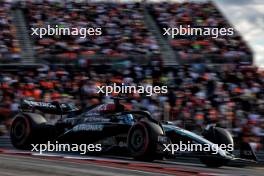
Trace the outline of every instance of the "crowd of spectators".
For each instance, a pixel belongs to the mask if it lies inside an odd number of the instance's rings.
[[[202,58],[207,58],[207,60],[202,60],[202,62],[206,62],[210,58],[222,62],[226,61],[228,62],[232,61],[236,62],[242,58],[246,58],[245,61],[251,61],[251,53],[245,42],[241,38],[235,30],[233,35],[221,36],[214,38],[211,36],[189,35],[181,36],[177,36],[172,40],[170,36],[170,44],[173,48],[178,54],[183,61],[197,61]],[[212,2],[203,2],[197,3],[193,2],[175,3],[176,2],[170,3],[163,2],[159,3],[150,4],[149,9],[154,18],[163,32],[163,28],[179,28],[180,25],[186,28],[190,25],[190,28],[202,27],[219,28],[225,28],[227,29],[232,27]]]
[[[140,55],[151,56],[159,53],[160,49],[154,36],[146,26],[144,22],[143,9],[139,3],[114,3],[108,2],[92,3],[77,3],[73,1],[59,1],[55,2],[47,1],[28,1],[23,6],[24,12],[30,29],[31,27],[36,28],[46,28],[50,24],[53,28],[57,25],[62,28],[101,28],[102,35],[91,35],[81,39],[80,36],[73,36],[61,35],[47,36],[41,39],[37,36],[33,36],[35,43],[35,47],[36,53],[40,56],[48,58],[50,54],[53,57],[74,59],[96,55],[102,55],[106,57],[125,57],[128,55]]]
[[[232,27],[212,2],[191,2],[177,3],[173,2],[151,3],[146,6],[142,3],[137,3],[129,2],[125,3],[111,2],[89,2],[61,1],[51,1],[41,0],[39,1],[24,1],[16,7],[23,10],[30,36],[32,32],[31,28],[47,28],[48,26],[62,28],[101,28],[102,35],[91,35],[84,38],[74,35],[47,35],[42,38],[35,35],[30,37],[34,40],[34,50],[38,58],[44,58],[49,61],[64,60],[68,58],[73,60],[91,58],[126,58],[130,56],[135,57],[142,55],[148,57],[161,53],[156,37],[146,25],[146,19],[144,13],[148,11],[164,33],[163,28],[170,28],[182,26],[199,27],[207,27],[228,28]],[[217,39],[210,36],[177,36],[173,39],[168,40],[170,44],[177,54],[177,58],[184,62],[201,62],[205,63],[216,62],[220,63],[229,62],[252,62],[252,54],[249,48],[235,30],[235,34],[230,36],[219,36]],[[14,37],[15,29],[10,23],[11,17],[6,10],[10,8],[10,3],[2,3],[4,8],[1,8],[0,14],[0,24],[3,29],[0,33],[1,41],[0,59],[4,55],[11,59],[15,59],[20,58],[18,44]]]
[[[246,67],[235,65],[226,65],[219,67],[201,65],[183,66],[177,66],[170,68],[163,68],[159,61],[152,61],[150,65],[142,66],[126,61],[124,65],[100,66],[67,69],[55,67],[46,67],[36,70],[24,69],[13,72],[0,70],[0,134],[4,127],[1,123],[9,126],[11,118],[19,109],[19,100],[26,98],[31,98],[36,100],[47,101],[73,102],[83,108],[98,103],[109,101],[109,97],[97,93],[97,86],[115,83],[124,83],[128,85],[154,85],[168,85],[168,94],[155,94],[149,97],[139,94],[128,95],[130,99],[124,102],[126,109],[146,109],[158,120],[171,120],[177,125],[181,126],[193,131],[198,131],[207,124],[214,123],[229,129],[238,136],[242,136],[244,140],[259,144],[264,135],[264,72],[254,67]],[[39,28],[58,25],[62,27],[92,28],[102,27],[102,36],[92,36],[82,39],[78,36],[47,36],[41,39],[34,35],[34,49],[38,57],[71,59],[84,58],[96,55],[123,57],[129,55],[151,55],[160,53],[160,49],[154,36],[145,25],[142,4],[136,3],[99,3],[76,3],[72,1],[26,1],[21,7],[25,15],[29,27]],[[195,26],[229,27],[228,23],[214,6],[210,3],[163,3],[150,4],[149,10],[161,28],[177,26],[181,24]],[[234,59],[246,57],[252,55],[246,45],[238,35],[227,37],[212,38],[196,37],[188,37],[171,40],[171,45],[182,59],[196,59],[202,57],[213,57]],[[15,29],[11,21],[10,9],[12,5],[0,1],[0,61],[6,58],[13,60],[20,59],[20,50],[18,46],[18,42],[15,38]]]
[[[20,49],[18,41],[16,38],[16,32],[14,24],[12,22],[11,7],[12,7],[11,3],[0,1],[0,61],[1,63],[5,62],[16,61],[20,60],[21,56],[20,55]]]
[[[109,101],[109,97],[102,95],[97,95],[97,85],[108,85],[113,82],[118,83],[124,83],[127,85],[167,85],[169,90],[167,94],[155,94],[149,97],[139,94],[128,95],[131,99],[124,102],[127,109],[145,109],[151,112],[154,118],[161,120],[169,120],[173,121],[178,125],[194,131],[198,131],[208,123],[216,123],[231,130],[235,135],[243,134],[248,139],[258,143],[261,135],[263,138],[264,121],[263,117],[264,113],[264,72],[252,67],[224,66],[220,68],[216,68],[203,65],[181,66],[170,68],[162,68],[159,62],[153,62],[151,65],[142,67],[128,62],[122,66],[110,68],[106,66],[91,67],[79,70],[77,69],[69,70],[61,68],[47,68],[36,71],[25,70],[15,73],[1,72],[1,117],[2,121],[5,115],[10,115],[18,111],[19,100],[25,98],[32,98],[36,100],[49,101],[58,100],[64,102],[73,102],[84,108],[93,104]]]

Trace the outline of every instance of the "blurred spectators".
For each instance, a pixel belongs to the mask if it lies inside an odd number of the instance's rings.
[[[166,85],[170,88],[168,94],[154,95],[150,97],[137,94],[129,95],[130,99],[124,105],[129,109],[144,109],[150,111],[157,120],[169,120],[174,121],[177,125],[182,126],[188,129],[198,131],[207,124],[212,123],[216,123],[233,131],[234,134],[248,136],[253,136],[246,140],[261,141],[259,137],[263,136],[264,94],[264,72],[253,67],[225,66],[217,67],[200,65],[186,66],[180,66],[172,68],[162,68],[158,62],[148,66],[141,66],[130,64],[121,68],[105,66],[91,67],[82,70],[74,69],[63,69],[63,68],[26,71],[26,70],[17,73],[5,72],[1,73],[1,90],[2,94],[1,109],[1,119],[3,115],[12,114],[18,111],[18,104],[20,99],[25,98],[32,98],[36,100],[48,101],[59,100],[63,102],[74,102],[79,105],[85,107],[96,103],[108,101],[109,97],[97,94],[96,86],[101,85],[108,85],[112,83],[124,83],[132,85]]]
[[[170,43],[173,48],[178,54],[181,59],[186,62],[191,61],[197,61],[202,58],[202,63],[209,62],[207,63],[214,62],[213,60],[217,60],[217,62],[231,62],[235,63],[239,60],[244,58],[248,58],[247,61],[250,61],[251,53],[245,42],[242,39],[235,30],[235,34],[231,36],[220,36],[217,38],[213,38],[206,36],[179,36],[174,39],[170,39]],[[228,22],[211,2],[202,2],[196,3],[192,2],[176,3],[169,3],[164,2],[160,3],[156,3],[150,4],[149,8],[151,13],[163,32],[163,28],[173,28],[178,27],[181,25],[187,27],[188,24],[191,27],[208,27],[227,28],[231,27]]]
[[[18,110],[20,100],[24,98],[30,98],[43,101],[51,101],[58,100],[62,102],[73,102],[84,108],[91,105],[108,101],[109,97],[97,94],[96,85],[108,85],[112,83],[124,83],[130,85],[166,85],[170,88],[167,94],[154,95],[150,97],[137,94],[131,95],[125,103],[126,109],[144,109],[150,111],[154,118],[158,120],[172,120],[178,125],[197,132],[208,123],[216,123],[231,130],[235,134],[243,140],[259,144],[263,138],[264,92],[264,72],[252,67],[231,66],[227,65],[218,67],[200,65],[186,66],[179,66],[171,68],[163,68],[159,61],[153,61],[150,65],[142,66],[134,64],[128,61],[121,65],[85,67],[84,63],[82,69],[74,68],[68,69],[55,67],[35,70],[24,69],[13,72],[0,70],[0,123],[8,127],[11,118]],[[140,4],[135,3],[129,4],[100,2],[100,6],[95,3],[77,3],[70,1],[55,2],[49,1],[26,1],[25,6],[21,6],[27,19],[28,27],[47,27],[47,25],[65,27],[90,28],[103,27],[103,36],[89,36],[83,40],[76,36],[51,36],[41,39],[35,36],[34,40],[35,44],[34,48],[38,56],[51,59],[60,58],[78,59],[82,60],[93,55],[103,55],[107,57],[115,56],[120,57],[131,55],[141,55],[146,56],[161,53],[155,38],[144,23],[143,9]],[[150,10],[160,27],[173,27],[182,24],[196,26],[229,27],[228,23],[214,6],[210,3],[187,3],[159,3],[151,5]],[[171,45],[182,59],[208,58],[212,57],[236,59],[251,55],[250,51],[240,37],[235,36],[214,39],[200,37],[188,38],[178,38],[171,41]],[[0,1],[0,61],[6,59],[15,60],[20,58],[20,50],[15,35],[15,29],[11,22],[10,4]],[[4,126],[0,125],[0,134]]]
[[[20,54],[20,50],[18,41],[15,36],[16,36],[16,32],[15,27],[12,23],[11,7],[11,3],[0,1],[0,48],[0,62],[2,63],[4,62],[17,61],[21,58]]]
[[[100,2],[100,4],[94,3],[76,3],[72,1],[66,2],[62,1],[55,2],[45,1],[41,2],[31,1],[33,2],[28,1],[24,9],[25,14],[28,21],[29,29],[32,27],[47,28],[47,25],[71,28],[102,28],[102,35],[98,36],[88,36],[82,39],[78,36],[47,36],[41,39],[37,36],[34,36],[36,46],[35,49],[40,56],[47,58],[51,55],[60,58],[71,58],[69,59],[86,58],[95,55],[103,55],[107,57],[124,57],[128,55],[151,55],[160,53],[159,47],[154,36],[147,28],[144,23],[143,10],[139,3],[128,3],[124,4],[120,3]]]

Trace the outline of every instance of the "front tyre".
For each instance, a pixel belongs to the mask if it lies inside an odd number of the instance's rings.
[[[144,161],[153,161],[156,157],[156,145],[155,141],[151,138],[149,130],[146,124],[142,122],[139,122],[134,125],[131,128],[128,135],[128,142],[127,140],[128,148],[134,158],[134,159]]]

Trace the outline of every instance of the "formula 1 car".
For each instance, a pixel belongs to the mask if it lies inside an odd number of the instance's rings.
[[[114,151],[114,148],[118,148],[118,153],[124,149],[126,154],[133,157],[137,160],[150,161],[157,159],[161,159],[165,157],[173,157],[175,153],[179,151],[174,148],[180,144],[198,144],[203,146],[207,145],[207,151],[199,151],[192,152],[191,156],[196,156],[200,158],[201,162],[210,167],[219,167],[225,165],[229,160],[256,161],[256,156],[248,144],[242,145],[241,155],[244,159],[235,157],[232,153],[234,143],[231,134],[225,129],[211,125],[206,128],[201,136],[189,131],[176,126],[169,122],[161,123],[152,118],[150,113],[146,111],[127,111],[124,106],[120,103],[120,98],[116,97],[112,103],[94,105],[83,110],[77,109],[75,105],[55,102],[50,103],[27,100],[22,101],[20,107],[20,111],[15,117],[11,126],[10,135],[13,146],[19,149],[31,149],[32,144],[43,144],[49,141],[55,141],[60,143],[83,144],[101,144],[102,148],[102,152],[107,152]],[[49,124],[45,118],[45,114],[50,114],[61,117],[54,124]],[[232,148],[228,151],[214,144],[224,144]]]

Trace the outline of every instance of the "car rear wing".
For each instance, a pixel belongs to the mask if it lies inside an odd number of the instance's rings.
[[[66,104],[67,103],[52,102],[43,102],[39,101],[27,100],[23,99],[25,100],[22,100],[19,107],[21,111],[26,112],[30,111],[31,112],[35,112],[35,110],[41,111],[41,112],[49,114],[53,114],[60,115],[67,114],[73,112],[79,111],[79,109],[74,105],[70,103]]]

